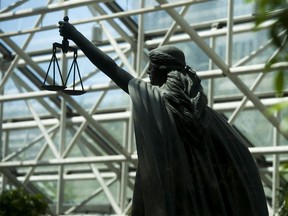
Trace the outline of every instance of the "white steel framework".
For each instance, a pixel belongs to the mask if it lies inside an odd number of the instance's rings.
[[[2,190],[17,187],[23,187],[31,193],[42,193],[49,202],[49,215],[96,214],[124,215],[130,209],[137,160],[131,117],[131,106],[128,96],[119,90],[117,86],[92,66],[80,51],[78,57],[79,65],[86,70],[82,78],[87,93],[82,96],[73,97],[60,92],[45,91],[41,87],[50,58],[52,42],[62,40],[58,33],[58,24],[49,22],[52,16],[60,20],[66,15],[70,16],[70,21],[88,37],[95,25],[102,32],[103,38],[96,45],[111,56],[118,64],[124,67],[135,76],[146,80],[147,54],[152,48],[166,44],[189,47],[187,56],[192,63],[197,64],[197,55],[202,56],[204,66],[193,65],[202,79],[208,96],[210,106],[227,117],[227,121],[234,126],[244,137],[258,165],[267,197],[267,202],[272,216],[276,213],[280,205],[278,188],[286,183],[285,175],[280,174],[279,170],[286,160],[288,151],[287,142],[288,134],[283,125],[282,118],[288,112],[277,112],[271,115],[268,108],[288,101],[287,86],[283,97],[277,99],[269,83],[274,71],[287,70],[288,62],[281,62],[274,64],[269,74],[265,72],[265,62],[279,51],[274,48],[270,37],[241,54],[237,42],[246,43],[240,37],[254,37],[258,40],[254,27],[255,18],[251,12],[236,13],[242,4],[247,8],[254,8],[240,0],[217,0],[213,1],[195,0],[172,1],[160,0],[123,1],[101,0],[97,1],[87,0],[49,0],[32,9],[30,0],[14,0],[0,9],[0,59],[1,79],[0,83],[1,159],[0,167]],[[200,21],[203,14],[198,13],[198,22],[191,22],[193,13],[197,14],[195,7],[201,6],[205,11],[213,14],[212,4],[216,5],[225,3],[224,15]],[[73,56],[69,52],[66,56],[58,51],[57,57],[61,64],[62,74],[66,75]],[[275,19],[271,16],[264,24],[259,27],[260,34],[266,34]],[[250,119],[252,115],[258,115],[262,125]],[[271,134],[266,144],[257,141]],[[21,20],[32,23],[21,25]],[[247,121],[250,128],[246,130]],[[152,21],[151,16],[157,17]],[[17,29],[17,22],[21,27]],[[153,21],[154,25],[147,23]],[[50,75],[48,81],[52,82]]]

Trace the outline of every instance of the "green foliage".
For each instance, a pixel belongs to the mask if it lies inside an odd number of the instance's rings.
[[[278,71],[275,77],[275,87],[276,93],[281,93],[279,94],[283,93],[281,92],[284,88],[284,71],[280,70],[281,71]],[[281,96],[280,94],[279,96]]]
[[[287,216],[288,214],[288,185],[287,183],[279,189],[279,206],[278,215],[281,216]],[[285,178],[287,174],[288,167],[288,163],[286,162],[285,162],[281,164],[279,168],[280,174],[284,176],[282,177]]]
[[[277,50],[277,54],[267,61],[265,69],[269,71],[273,65],[279,62],[288,62],[288,56],[287,48],[288,40],[288,0],[244,0],[247,2],[255,2],[256,6],[255,24],[256,28],[261,24],[269,19],[275,20],[270,29],[270,35],[272,39],[273,44]],[[274,79],[274,88],[277,96],[279,97],[283,96],[284,90],[288,79],[287,70],[281,70],[276,72]],[[288,184],[281,188],[279,197],[280,205],[278,216],[288,216]],[[278,112],[288,108],[288,102],[280,104],[271,107],[268,111],[273,115],[276,111]],[[288,131],[288,116],[285,116],[281,122],[280,128],[284,131]],[[287,163],[285,168],[282,164],[282,169],[287,170]]]
[[[255,23],[256,27],[271,18],[275,19],[274,23],[270,29],[270,34],[274,45],[279,51],[277,55],[273,56],[273,58],[267,61],[266,67],[266,71],[270,70],[272,65],[278,62],[287,61],[288,59],[287,47],[288,41],[287,39],[288,35],[288,4],[286,0],[258,0],[255,1],[256,5],[256,14],[255,19],[256,17]],[[284,71],[278,71],[275,77],[274,81],[275,91],[279,97],[283,91],[285,87],[285,82],[287,79],[287,70],[285,74]],[[248,2],[253,2],[250,0],[245,0]]]
[[[21,188],[20,189],[8,190],[4,191],[0,196],[0,216],[36,216],[43,215],[45,214],[48,207],[48,205],[45,201],[41,195],[35,194],[37,195],[32,195],[26,192]]]
[[[280,195],[279,200],[283,201],[282,202],[281,205],[279,209],[278,215],[281,216],[287,216],[288,212],[288,188],[287,186],[280,191]]]
[[[276,54],[271,57],[266,63],[265,72],[270,71],[273,65],[279,62],[288,62],[288,54],[287,50],[288,42],[288,2],[285,0],[244,0],[247,2],[255,2],[256,7],[255,16],[255,22],[256,30],[259,25],[268,20],[272,19],[275,21],[272,25],[269,32],[272,39],[273,44],[277,50]],[[288,70],[280,70],[275,73],[273,82],[275,91],[277,97],[281,97],[284,95],[284,91],[287,86],[288,74]],[[283,119],[281,123],[283,131],[288,131],[287,122],[288,116]],[[282,105],[272,108],[280,111],[288,108],[287,102]]]

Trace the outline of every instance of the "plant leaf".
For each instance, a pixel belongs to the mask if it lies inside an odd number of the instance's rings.
[[[279,70],[275,77],[275,82],[274,82],[276,94],[279,96],[281,96],[282,93],[283,95],[284,83],[284,72],[281,70],[280,72]]]

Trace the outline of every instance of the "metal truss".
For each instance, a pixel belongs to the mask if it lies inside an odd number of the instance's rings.
[[[58,92],[43,91],[40,87],[47,71],[40,66],[50,61],[50,50],[45,46],[35,51],[26,51],[38,33],[53,32],[58,33],[57,24],[41,25],[47,14],[61,11],[63,16],[69,14],[70,10],[85,7],[91,13],[90,17],[69,20],[72,24],[79,26],[87,24],[98,24],[106,38],[96,44],[136,77],[146,79],[147,61],[147,52],[153,48],[166,44],[193,43],[206,55],[209,67],[201,71],[197,71],[202,80],[208,82],[207,91],[209,105],[221,113],[233,113],[226,119],[233,125],[244,111],[251,110],[261,113],[265,122],[273,128],[273,143],[269,146],[256,146],[247,139],[248,146],[258,163],[264,185],[267,190],[267,204],[273,215],[279,206],[278,188],[287,182],[279,173],[279,166],[283,161],[282,156],[288,153],[287,132],[281,126],[280,112],[270,116],[268,108],[274,105],[288,101],[287,93],[281,98],[275,98],[271,91],[260,93],[256,91],[268,74],[264,72],[265,62],[254,61],[257,57],[273,48],[271,39],[233,63],[234,50],[233,41],[237,34],[252,32],[254,27],[254,17],[250,15],[235,16],[233,12],[235,7],[233,0],[227,0],[227,17],[219,19],[191,24],[186,15],[193,5],[206,3],[211,1],[197,0],[169,1],[163,0],[139,1],[137,8],[131,9],[121,7],[119,1],[103,0],[85,0],[55,1],[49,0],[45,6],[31,9],[18,9],[30,1],[20,0],[0,10],[0,22],[6,23],[29,17],[36,17],[34,26],[26,29],[5,31],[0,27],[0,58],[1,80],[0,84],[1,156],[0,170],[2,174],[1,190],[13,187],[23,187],[31,193],[42,193],[50,203],[49,214],[54,215],[68,215],[88,213],[97,214],[125,215],[130,207],[137,161],[131,117],[131,106],[129,102],[116,108],[101,108],[101,104],[109,97],[109,92],[119,90],[113,82],[94,83],[95,76],[100,73],[96,68],[85,74],[83,78],[90,100],[90,106],[84,107],[80,99]],[[172,20],[169,26],[162,29],[146,31],[144,27],[146,15],[164,11],[164,16]],[[220,78],[225,79],[233,84],[239,92],[228,97],[220,97],[214,94],[215,80]],[[29,112],[28,116],[5,117],[6,104],[22,101]],[[19,131],[25,131],[33,135],[16,148],[12,138]],[[61,62],[61,68],[64,74],[73,55],[57,53],[57,57]],[[220,38],[225,38],[225,57],[216,52],[215,43]],[[115,136],[114,132],[106,128],[105,124],[120,123],[121,127],[121,138]],[[79,197],[75,193],[73,198],[69,199],[70,185],[89,192]],[[272,66],[272,71],[287,70],[288,62],[280,62]],[[254,75],[256,78],[250,87],[242,79],[243,75]],[[5,93],[12,81],[15,85],[17,93]],[[14,36],[26,36],[22,45],[15,42]],[[273,17],[259,28],[268,29],[273,22]],[[41,106],[45,111],[45,115],[41,114],[37,106]],[[54,188],[48,190],[50,182]],[[79,58],[85,59],[81,52]],[[91,189],[91,182],[96,182]],[[279,51],[274,50],[272,56]]]

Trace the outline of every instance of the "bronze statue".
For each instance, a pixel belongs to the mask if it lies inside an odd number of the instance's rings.
[[[139,160],[134,189],[132,211],[132,216],[264,216],[268,216],[265,196],[259,174],[255,163],[248,149],[244,146],[243,141],[237,133],[226,121],[222,116],[207,106],[207,99],[203,92],[200,79],[195,72],[186,64],[183,52],[175,47],[171,46],[163,46],[150,51],[149,55],[150,61],[148,72],[151,83],[143,81],[134,77],[116,64],[111,58],[96,47],[72,25],[66,22],[59,21],[60,34],[66,38],[73,40],[95,66],[105,73],[122,89],[129,94],[133,102],[135,131],[138,159]]]

